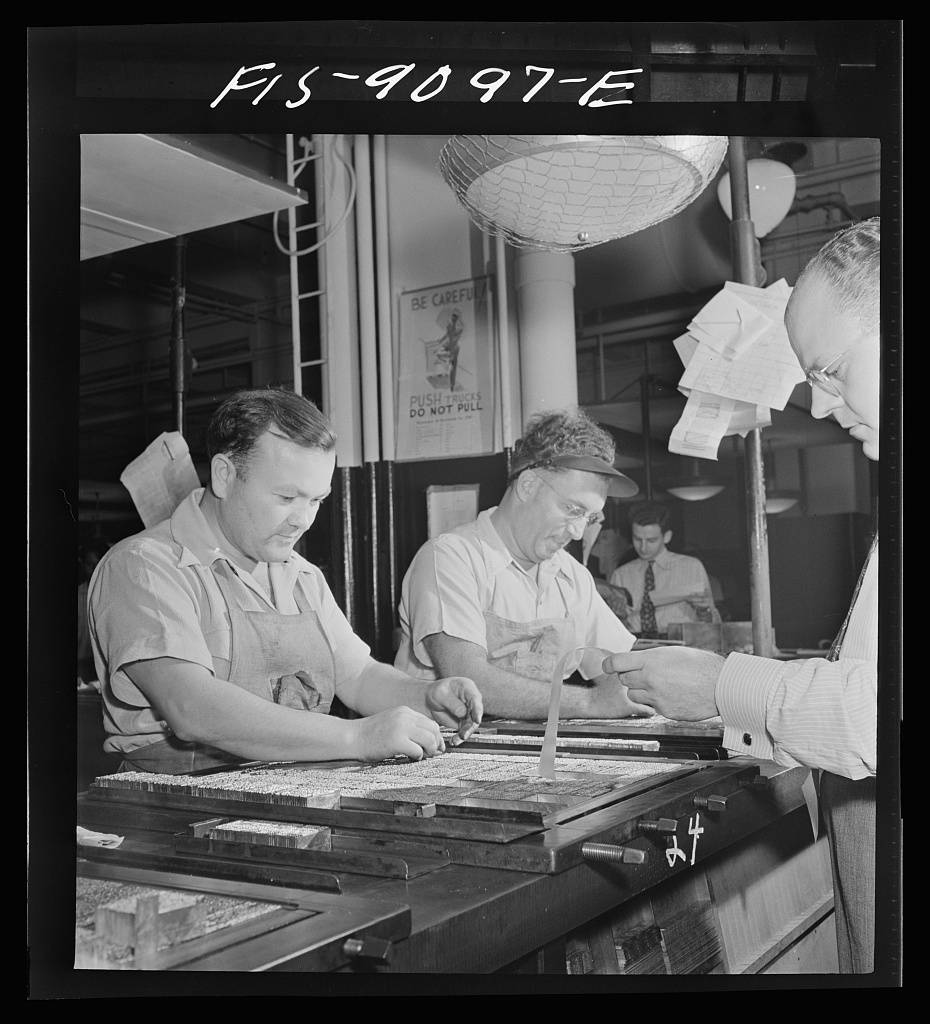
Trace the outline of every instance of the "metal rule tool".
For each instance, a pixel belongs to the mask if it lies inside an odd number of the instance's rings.
[[[556,664],[551,681],[550,700],[546,727],[543,740],[537,774],[544,779],[555,779],[555,756],[558,726],[560,700],[564,671],[570,659],[579,651],[586,649],[577,647],[568,650]]]

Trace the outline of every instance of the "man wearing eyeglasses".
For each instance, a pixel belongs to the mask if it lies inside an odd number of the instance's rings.
[[[477,520],[427,542],[418,552],[404,578],[399,611],[402,637],[394,665],[411,676],[434,680],[455,671],[475,681],[482,693],[485,713],[499,717],[545,719],[553,674],[564,660],[562,675],[566,679],[576,670],[593,685],[563,689],[560,708],[564,717],[616,718],[652,712],[630,701],[623,685],[602,670],[603,652],[628,651],[636,640],[598,594],[589,570],[562,549],[600,519],[607,496],[632,497],[638,486],[614,468],[614,443],[610,436],[581,412],[552,412],[534,418],[516,445],[509,484],[499,505],[480,513]]]
[[[731,751],[774,760],[782,765],[821,769],[820,800],[830,840],[833,869],[839,966],[843,973],[867,973],[873,970],[878,574],[877,546],[873,544],[844,623],[828,657],[785,662],[735,653],[725,659],[713,653],[686,648],[667,648],[607,658],[603,669],[618,672],[635,699],[676,720],[698,720],[721,714],[725,728],[724,743]],[[792,346],[812,388],[811,414],[818,419],[831,416],[861,444],[866,457],[877,461],[879,446],[880,341],[879,296],[880,218],[873,218],[841,231],[804,267],[787,305],[786,325]]]

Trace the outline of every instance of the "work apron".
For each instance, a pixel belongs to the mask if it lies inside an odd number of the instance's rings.
[[[527,677],[550,683],[556,667],[563,656],[577,646],[569,607],[561,587],[558,588],[567,614],[565,618],[546,618],[519,622],[501,617],[489,611],[484,611],[488,660],[499,668]]]
[[[333,652],[316,612],[311,609],[300,585],[293,590],[299,613],[286,615],[275,611],[257,611],[244,607],[241,583],[234,582],[229,564],[216,562],[217,569],[211,571],[226,604],[230,622],[230,643],[229,662],[214,658],[216,676],[261,698],[293,709],[328,714],[334,697],[335,667]],[[120,771],[135,770],[169,774],[185,774],[212,768],[243,763],[244,759],[204,744],[182,741],[173,735],[126,753]]]

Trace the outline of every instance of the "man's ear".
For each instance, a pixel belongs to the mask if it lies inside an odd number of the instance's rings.
[[[670,542],[674,531],[668,530],[663,535],[663,543],[667,546]]]
[[[531,471],[522,471],[516,479],[513,486],[514,492],[517,497],[521,502],[525,502],[533,498],[541,485],[540,479]]]
[[[226,454],[218,454],[213,456],[210,466],[211,474],[211,488],[215,496],[219,499],[223,499],[228,495],[229,489],[236,477],[236,469],[231,459]]]

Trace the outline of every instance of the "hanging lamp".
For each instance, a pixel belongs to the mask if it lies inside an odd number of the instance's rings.
[[[715,136],[463,135],[451,137],[440,153],[439,170],[475,223],[519,248],[558,252],[575,251],[635,233],[673,216],[693,201],[714,178],[727,151],[727,138]]]
[[[701,467],[697,459],[692,459],[690,473],[683,482],[666,488],[669,493],[683,500],[690,501],[702,501],[714,496],[724,490],[725,484],[720,482],[714,477],[706,473]]]

